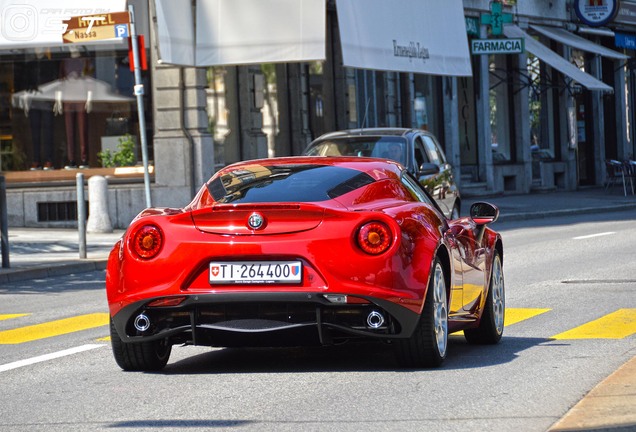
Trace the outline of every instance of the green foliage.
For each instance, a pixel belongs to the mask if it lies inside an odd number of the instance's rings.
[[[1,161],[0,172],[5,171],[19,170],[28,169],[26,161],[26,156],[23,151],[15,146],[9,141],[0,142],[0,159]]]
[[[269,63],[265,64],[261,64],[261,70],[264,76],[267,83],[268,84],[276,84],[276,68],[275,64]]]
[[[114,152],[108,149],[98,153],[98,157],[100,160],[103,167],[110,167],[133,166],[137,162],[134,150],[136,145],[130,134],[127,134],[119,138],[118,150]]]

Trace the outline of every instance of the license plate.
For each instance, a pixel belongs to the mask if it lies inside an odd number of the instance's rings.
[[[292,283],[300,283],[302,280],[302,263],[299,261],[266,261],[264,262],[211,262],[209,266],[209,279],[211,284],[225,284],[229,283],[244,284]]]

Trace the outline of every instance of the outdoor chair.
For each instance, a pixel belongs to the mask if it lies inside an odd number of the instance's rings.
[[[621,182],[622,182],[623,188],[624,196],[627,196],[626,177],[626,165],[619,161],[615,160],[605,160],[606,168],[606,173],[605,190],[607,191],[609,187]]]
[[[625,175],[629,181],[631,188],[632,194],[633,196],[635,191],[634,189],[634,185],[636,178],[636,161],[632,160],[628,160],[624,162],[625,171]]]

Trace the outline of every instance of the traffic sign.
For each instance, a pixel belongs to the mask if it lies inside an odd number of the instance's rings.
[[[76,16],[64,21],[67,26],[66,32],[62,35],[64,43],[85,43],[99,40],[118,39],[129,36],[129,28],[130,16],[129,12],[115,12],[117,13],[100,14],[81,16]]]

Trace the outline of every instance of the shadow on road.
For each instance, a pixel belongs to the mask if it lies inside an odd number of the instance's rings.
[[[371,341],[370,343],[350,343],[337,346],[317,347],[271,348],[237,348],[213,349],[207,353],[196,355],[168,364],[161,373],[170,375],[256,373],[344,372],[408,372],[412,370],[400,368],[394,356],[393,345]],[[504,337],[499,345],[480,346],[468,344],[463,337],[453,335],[450,339],[448,356],[440,369],[445,370],[478,368],[507,363],[516,359],[521,351],[549,341],[549,339]],[[189,349],[175,347],[174,349]]]
[[[0,294],[5,293],[16,295],[22,295],[45,294],[49,293],[54,294],[67,293],[77,291],[93,291],[105,289],[105,271],[101,270],[86,272],[80,272],[60,277],[51,278],[33,279],[8,283],[0,285]]]

